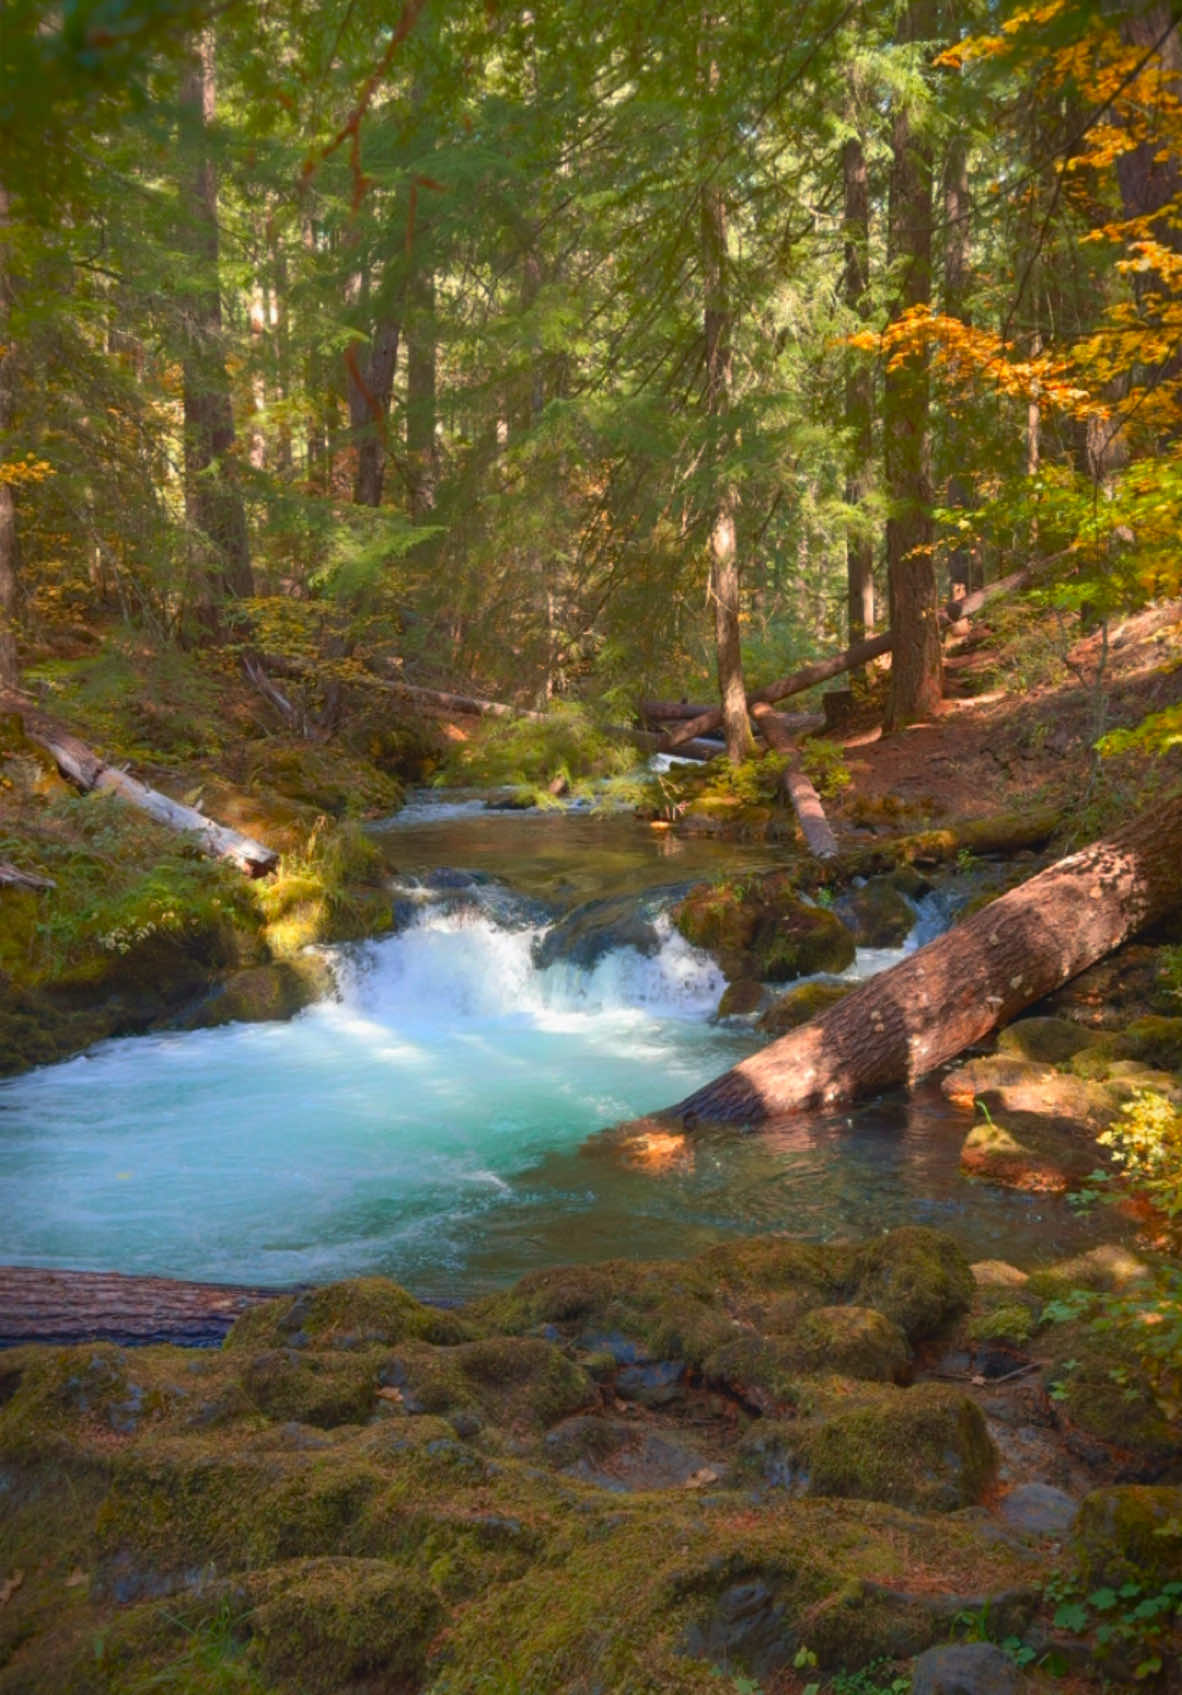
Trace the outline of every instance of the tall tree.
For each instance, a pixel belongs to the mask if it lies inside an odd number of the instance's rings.
[[[844,398],[845,423],[848,436],[848,467],[844,495],[853,517],[846,525],[848,642],[852,646],[872,633],[874,620],[874,546],[866,520],[865,505],[874,483],[873,444],[873,370],[864,355],[851,349],[847,356]],[[844,302],[853,320],[865,319],[869,281],[870,192],[866,153],[860,126],[864,122],[856,73],[851,73],[846,116],[853,129],[842,148],[844,265],[843,272]]]
[[[933,552],[929,360],[925,349],[917,347],[887,361],[883,398],[884,468],[890,509],[887,524],[887,558],[890,625],[894,638],[885,728],[894,731],[934,712],[942,693],[942,661]],[[932,288],[932,149],[928,125],[926,89],[917,60],[935,35],[936,0],[907,0],[900,27],[900,45],[905,49],[908,75],[896,99],[892,120],[889,243],[895,282],[894,318],[930,303]]]
[[[16,362],[11,341],[10,323],[12,302],[9,252],[10,228],[10,196],[4,184],[0,181],[0,687],[15,688],[18,682],[17,646],[16,642],[19,580],[19,547],[14,488],[4,475],[3,463],[14,418]]]
[[[185,60],[180,91],[181,115],[191,155],[180,198],[184,242],[194,271],[184,304],[185,327],[183,373],[185,484],[186,515],[192,528],[203,537],[211,555],[206,580],[215,600],[251,596],[253,584],[246,517],[233,454],[235,433],[230,384],[226,365],[219,263],[218,182],[210,132],[215,118],[215,38],[211,27],[197,36]],[[205,617],[216,616],[216,607],[206,594]]]

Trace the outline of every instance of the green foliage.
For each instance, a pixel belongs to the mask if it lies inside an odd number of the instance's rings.
[[[457,746],[437,781],[487,785],[516,784],[543,786],[559,777],[571,784],[623,774],[636,768],[640,757],[632,747],[605,733],[585,706],[563,702],[552,707],[541,722],[523,718],[496,722],[491,729],[483,730],[470,741]]]
[[[1071,1576],[1057,1576],[1047,1584],[1043,1598],[1053,1609],[1053,1627],[1070,1635],[1086,1639],[1100,1664],[1116,1659],[1121,1668],[1127,1666],[1135,1683],[1145,1683],[1157,1678],[1171,1652],[1171,1639],[1182,1625],[1182,1580],[1156,1584],[1131,1580],[1115,1588],[1105,1585],[1093,1589]]]
[[[1108,1147],[1126,1182],[1139,1194],[1145,1197],[1164,1221],[1174,1247],[1182,1245],[1182,1115],[1165,1095],[1150,1089],[1138,1089],[1122,1108],[1119,1119],[1098,1138],[1100,1144]]]
[[[822,797],[830,798],[852,783],[852,775],[844,759],[844,751],[839,744],[823,738],[808,738],[801,747],[801,764]]]

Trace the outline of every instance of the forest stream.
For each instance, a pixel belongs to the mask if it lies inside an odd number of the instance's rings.
[[[646,1159],[604,1130],[680,1097],[749,1052],[759,1039],[743,1021],[713,1021],[724,982],[714,964],[675,933],[665,913],[675,891],[700,878],[766,869],[776,850],[659,835],[622,816],[489,812],[479,803],[423,799],[380,828],[399,928],[382,940],[329,950],[339,993],[289,1021],[111,1040],[80,1057],[15,1078],[0,1086],[0,1261],[281,1285],[381,1271],[429,1298],[461,1299],[547,1265],[617,1256],[682,1256],[730,1236],[775,1231],[813,1240],[863,1236],[910,1222],[952,1228],[970,1255],[1028,1264],[1094,1243],[1097,1230],[1059,1199],[977,1184],[960,1173],[960,1147],[973,1115],[946,1102],[935,1083],[851,1111],[655,1145]],[[923,898],[907,948],[938,933],[963,890],[963,880]],[[903,950],[861,950],[851,973],[866,976],[899,958]]]

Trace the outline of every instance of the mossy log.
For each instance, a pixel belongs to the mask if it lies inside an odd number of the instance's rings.
[[[143,784],[124,771],[110,765],[62,725],[15,694],[0,691],[0,709],[20,715],[26,736],[50,753],[63,774],[85,791],[109,792],[152,817],[157,823],[192,836],[205,854],[226,860],[252,877],[274,870],[279,856],[274,850]]]
[[[751,1123],[832,1103],[915,1080],[950,1059],[1116,948],[1129,936],[1182,903],[1182,789],[1117,832],[1041,872],[889,970],[870,980],[828,1011],[743,1062],[669,1109],[678,1120]]]
[[[774,751],[787,755],[788,761],[781,779],[781,786],[793,808],[806,844],[813,855],[822,860],[833,859],[838,853],[837,841],[826,817],[818,792],[802,767],[798,748],[786,723],[766,703],[756,703],[751,711],[767,745]]]
[[[892,650],[894,636],[889,631],[852,646],[831,659],[816,661],[748,696],[749,709],[761,703],[771,704],[861,666]],[[1036,577],[1033,569],[1012,574],[970,595],[949,602],[939,611],[940,628],[946,628],[972,616],[990,600],[1028,585]],[[711,708],[694,718],[678,723],[664,736],[663,751],[675,751],[683,741],[709,734],[722,723],[720,708]]]

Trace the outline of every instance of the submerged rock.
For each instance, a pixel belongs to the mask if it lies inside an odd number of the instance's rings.
[[[652,897],[612,896],[586,902],[552,925],[534,946],[534,962],[541,970],[559,961],[566,962],[589,971],[609,952],[628,947],[648,957],[658,951],[660,940],[654,921],[658,907]]]
[[[769,1035],[779,1036],[806,1023],[843,999],[858,985],[851,983],[816,981],[801,985],[778,998],[763,1014],[757,1026]]]

